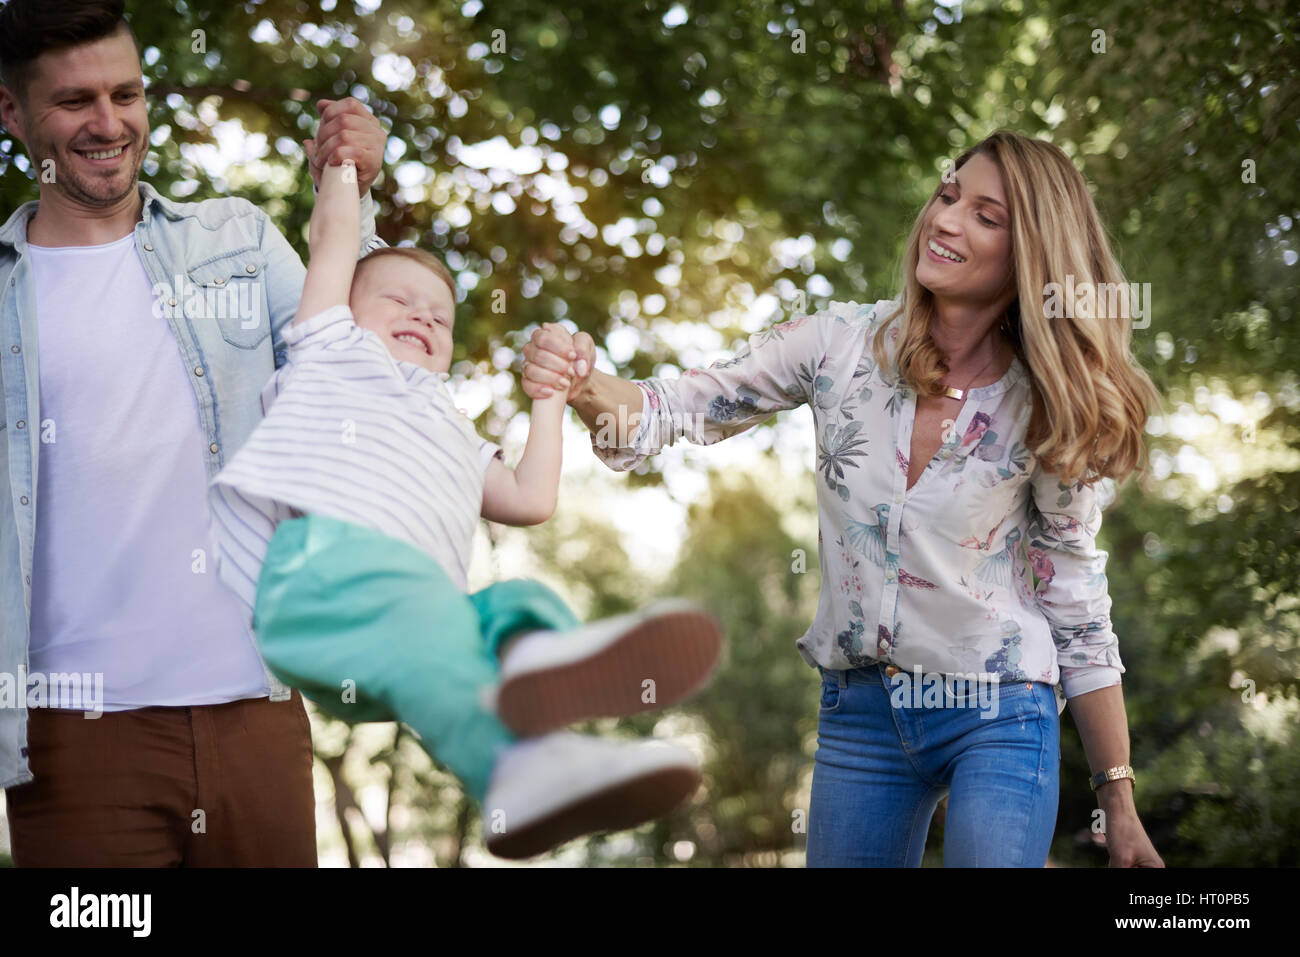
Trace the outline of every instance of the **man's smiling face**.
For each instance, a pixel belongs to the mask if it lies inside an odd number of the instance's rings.
[[[37,170],[42,193],[50,188],[75,205],[93,208],[112,207],[135,192],[148,147],[148,119],[140,62],[130,35],[125,28],[97,41],[46,52],[33,61],[26,90],[20,99],[6,99],[4,122],[24,144]],[[52,159],[52,178],[46,175]]]

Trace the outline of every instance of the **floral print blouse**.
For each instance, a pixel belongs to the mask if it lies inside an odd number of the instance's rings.
[[[1058,711],[1069,698],[1118,683],[1124,670],[1110,622],[1105,553],[1095,545],[1104,503],[1113,492],[1113,482],[1067,485],[1042,470],[1024,441],[1031,410],[1029,373],[1018,356],[999,382],[970,390],[938,453],[909,491],[906,486],[917,395],[899,376],[895,384],[876,366],[870,339],[897,304],[887,300],[873,304],[833,303],[824,312],[785,321],[753,335],[739,354],[674,378],[638,380],[643,396],[641,423],[624,447],[602,447],[599,440],[617,442],[613,429],[591,434],[592,450],[611,469],[624,472],[682,436],[699,445],[713,444],[805,402],[812,406],[816,428],[821,590],[815,621],[795,644],[808,665],[839,670],[886,662],[905,670],[1057,685]],[[890,361],[897,334],[897,322],[886,336]]]

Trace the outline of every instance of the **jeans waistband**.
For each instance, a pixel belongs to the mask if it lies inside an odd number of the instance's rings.
[[[886,662],[876,661],[871,664],[849,669],[832,669],[817,665],[820,674],[823,679],[830,677],[836,680],[840,687],[846,687],[849,682],[851,676],[856,676],[859,681],[869,680],[874,681],[878,678],[883,676],[884,670],[889,666]],[[902,669],[898,669],[901,674]]]
[[[870,664],[848,669],[833,669],[817,665],[819,673],[823,679],[830,677],[837,680],[840,687],[846,687],[852,677],[859,681],[875,681],[882,680],[888,683],[897,675],[905,675],[910,679],[915,676],[915,672],[887,662],[876,660]],[[922,672],[922,677],[933,674],[945,679],[944,672]],[[886,673],[891,667],[897,670],[891,675]],[[1007,681],[1008,686],[1020,683],[1016,681]]]

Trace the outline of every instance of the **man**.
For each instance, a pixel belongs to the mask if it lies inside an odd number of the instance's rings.
[[[25,147],[39,180],[40,199],[17,210],[0,229],[0,785],[5,788],[14,859],[18,866],[316,866],[311,734],[302,700],[266,669],[235,596],[218,582],[208,553],[207,482],[244,441],[260,419],[259,392],[287,351],[281,335],[296,312],[305,274],[301,260],[263,212],[240,198],[173,203],[139,180],[149,133],[138,45],[124,18],[123,0],[13,0],[0,11],[0,121]],[[356,164],[362,216],[361,255],[379,246],[369,188],[380,170],[386,135],[360,102],[324,100],[317,140],[307,145],[317,185],[322,164],[350,159]]]

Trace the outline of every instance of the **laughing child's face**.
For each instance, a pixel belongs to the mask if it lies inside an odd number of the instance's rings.
[[[412,260],[397,256],[384,256],[360,268],[350,290],[349,304],[357,325],[376,333],[395,359],[410,362],[432,372],[448,372],[451,362],[455,299],[449,286],[428,268]]]

